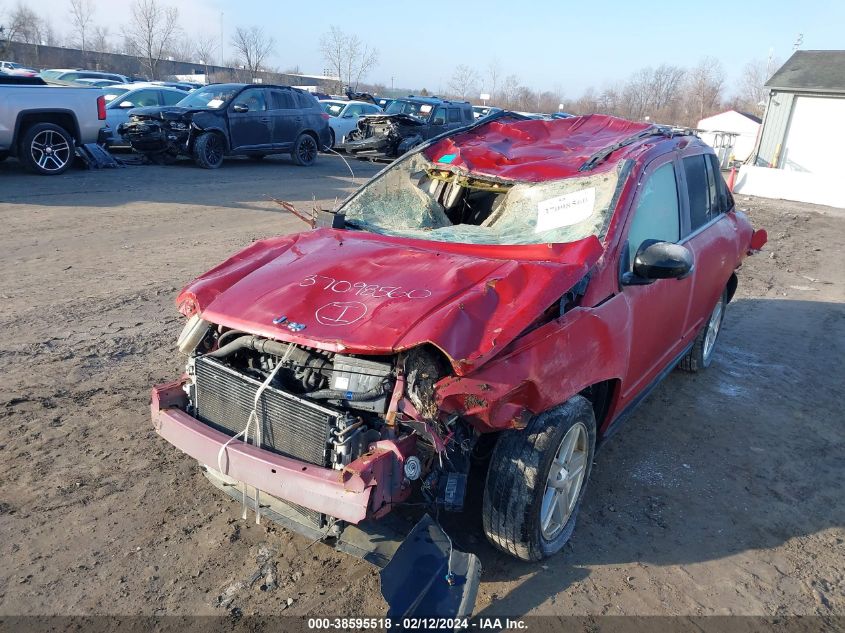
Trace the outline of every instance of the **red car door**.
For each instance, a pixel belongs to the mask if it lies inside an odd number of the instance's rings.
[[[627,285],[622,289],[630,311],[630,342],[629,361],[622,393],[622,401],[630,401],[660,373],[663,368],[683,350],[683,339],[694,274],[681,279],[660,279],[646,285]],[[648,165],[641,179],[627,224],[627,242],[628,246],[627,271],[631,271],[635,255],[643,241],[651,239],[679,243],[682,233],[682,214],[683,210],[677,161],[674,153],[657,158]]]
[[[699,153],[682,157],[684,188],[687,192],[689,216],[688,235],[681,241],[693,253],[695,264],[692,293],[684,340],[692,341],[719,299],[735,266],[736,240],[737,227],[725,213],[732,205],[730,195],[719,171],[715,155]]]

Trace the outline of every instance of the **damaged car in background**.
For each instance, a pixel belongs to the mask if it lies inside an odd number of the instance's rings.
[[[390,161],[434,137],[470,124],[475,120],[472,105],[467,102],[450,101],[432,97],[411,97],[396,99],[386,106],[384,113],[360,117],[357,128],[348,133],[342,147],[346,152],[361,158]]]
[[[329,118],[315,98],[305,91],[287,86],[245,84],[214,84],[193,91],[174,105],[135,108],[129,111],[129,120],[117,128],[118,135],[126,139],[134,150],[147,156],[152,162],[171,163],[181,156],[191,157],[200,167],[211,169],[220,167],[225,156],[239,155],[257,159],[273,154],[290,154],[296,164],[306,166],[314,163],[320,150],[330,144]]]
[[[484,479],[480,516],[468,516],[496,547],[524,561],[537,561],[559,552],[572,534],[597,447],[673,367],[697,372],[710,365],[726,308],[738,286],[737,267],[767,240],[734,205],[711,149],[690,133],[598,115],[557,120],[522,120],[502,112],[412,151],[369,181],[335,210],[319,212],[315,229],[256,242],[187,285],[176,299],[186,322],[177,347],[188,356],[184,376],[152,390],[152,418],[157,433],[199,462],[208,479],[257,513],[379,565],[390,615],[467,615],[472,609],[481,569],[477,557],[457,550],[434,516],[464,511],[470,474]],[[390,538],[392,519],[427,508],[404,542]]]

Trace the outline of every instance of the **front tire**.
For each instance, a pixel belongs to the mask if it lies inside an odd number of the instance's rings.
[[[217,169],[222,165],[225,152],[225,148],[222,138],[217,133],[211,132],[205,132],[198,137],[194,143],[193,154],[196,164],[201,167],[207,169]]]
[[[49,123],[41,123],[32,126],[24,135],[18,155],[19,159],[28,170],[41,175],[58,175],[65,172],[71,166],[75,153],[75,145],[73,136],[60,126]]]
[[[560,551],[571,536],[590,473],[595,449],[596,425],[592,406],[583,396],[576,396],[565,403],[532,418],[525,429],[504,431],[498,440],[492,456],[485,485],[482,520],[485,533],[493,545],[517,558],[527,561],[541,560]]]
[[[720,332],[727,303],[727,289],[725,289],[710,314],[708,320],[699,332],[690,350],[678,364],[679,368],[690,373],[696,373],[710,366],[717,339]]]
[[[292,151],[292,158],[297,165],[304,166],[310,166],[315,163],[319,149],[317,141],[310,134],[304,133],[297,138]]]

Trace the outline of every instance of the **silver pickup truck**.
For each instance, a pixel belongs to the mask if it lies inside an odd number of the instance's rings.
[[[57,175],[68,169],[73,161],[76,145],[95,143],[106,116],[103,91],[97,88],[85,88],[31,85],[0,85],[0,160],[15,155],[28,170],[45,175]]]

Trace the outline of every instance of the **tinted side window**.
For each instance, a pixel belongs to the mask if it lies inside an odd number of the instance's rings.
[[[448,111],[448,123],[457,123],[461,122],[461,113],[459,109],[455,108],[450,108]]]
[[[364,114],[374,114],[382,111],[380,107],[373,105],[367,105],[369,106],[365,106],[365,110]]]
[[[271,90],[271,99],[272,109],[291,109],[295,108],[293,97],[289,91],[279,90]]]
[[[446,120],[446,107],[439,106],[435,110],[431,120],[433,124],[444,124]]]
[[[470,122],[474,121],[475,116],[473,110],[469,108],[463,110],[463,118],[465,122]]]
[[[357,104],[353,104],[348,106],[344,112],[344,116],[349,115],[356,117],[361,115],[362,113],[363,106]]]
[[[306,94],[297,91],[293,92],[297,106],[297,107],[307,109],[312,107],[315,105],[313,96]]]
[[[163,97],[164,105],[173,105],[184,99],[187,93],[180,93],[169,91],[163,91]]]
[[[639,196],[629,231],[628,239],[631,261],[642,243],[649,239],[671,242],[677,242],[680,237],[680,223],[678,195],[674,166],[671,162],[656,169],[640,186]]]
[[[710,220],[710,211],[709,186],[704,154],[683,158],[683,164],[687,183],[690,211],[690,230],[694,231]]]
[[[263,88],[251,88],[246,90],[245,90],[235,99],[235,103],[241,103],[247,105],[250,112],[262,111],[267,110],[267,105]]]
[[[715,188],[718,201],[718,212],[723,213],[728,212],[733,205],[733,199],[722,175],[719,166],[718,158],[714,155],[708,153],[707,157],[715,182]],[[710,208],[716,208],[712,204]]]

